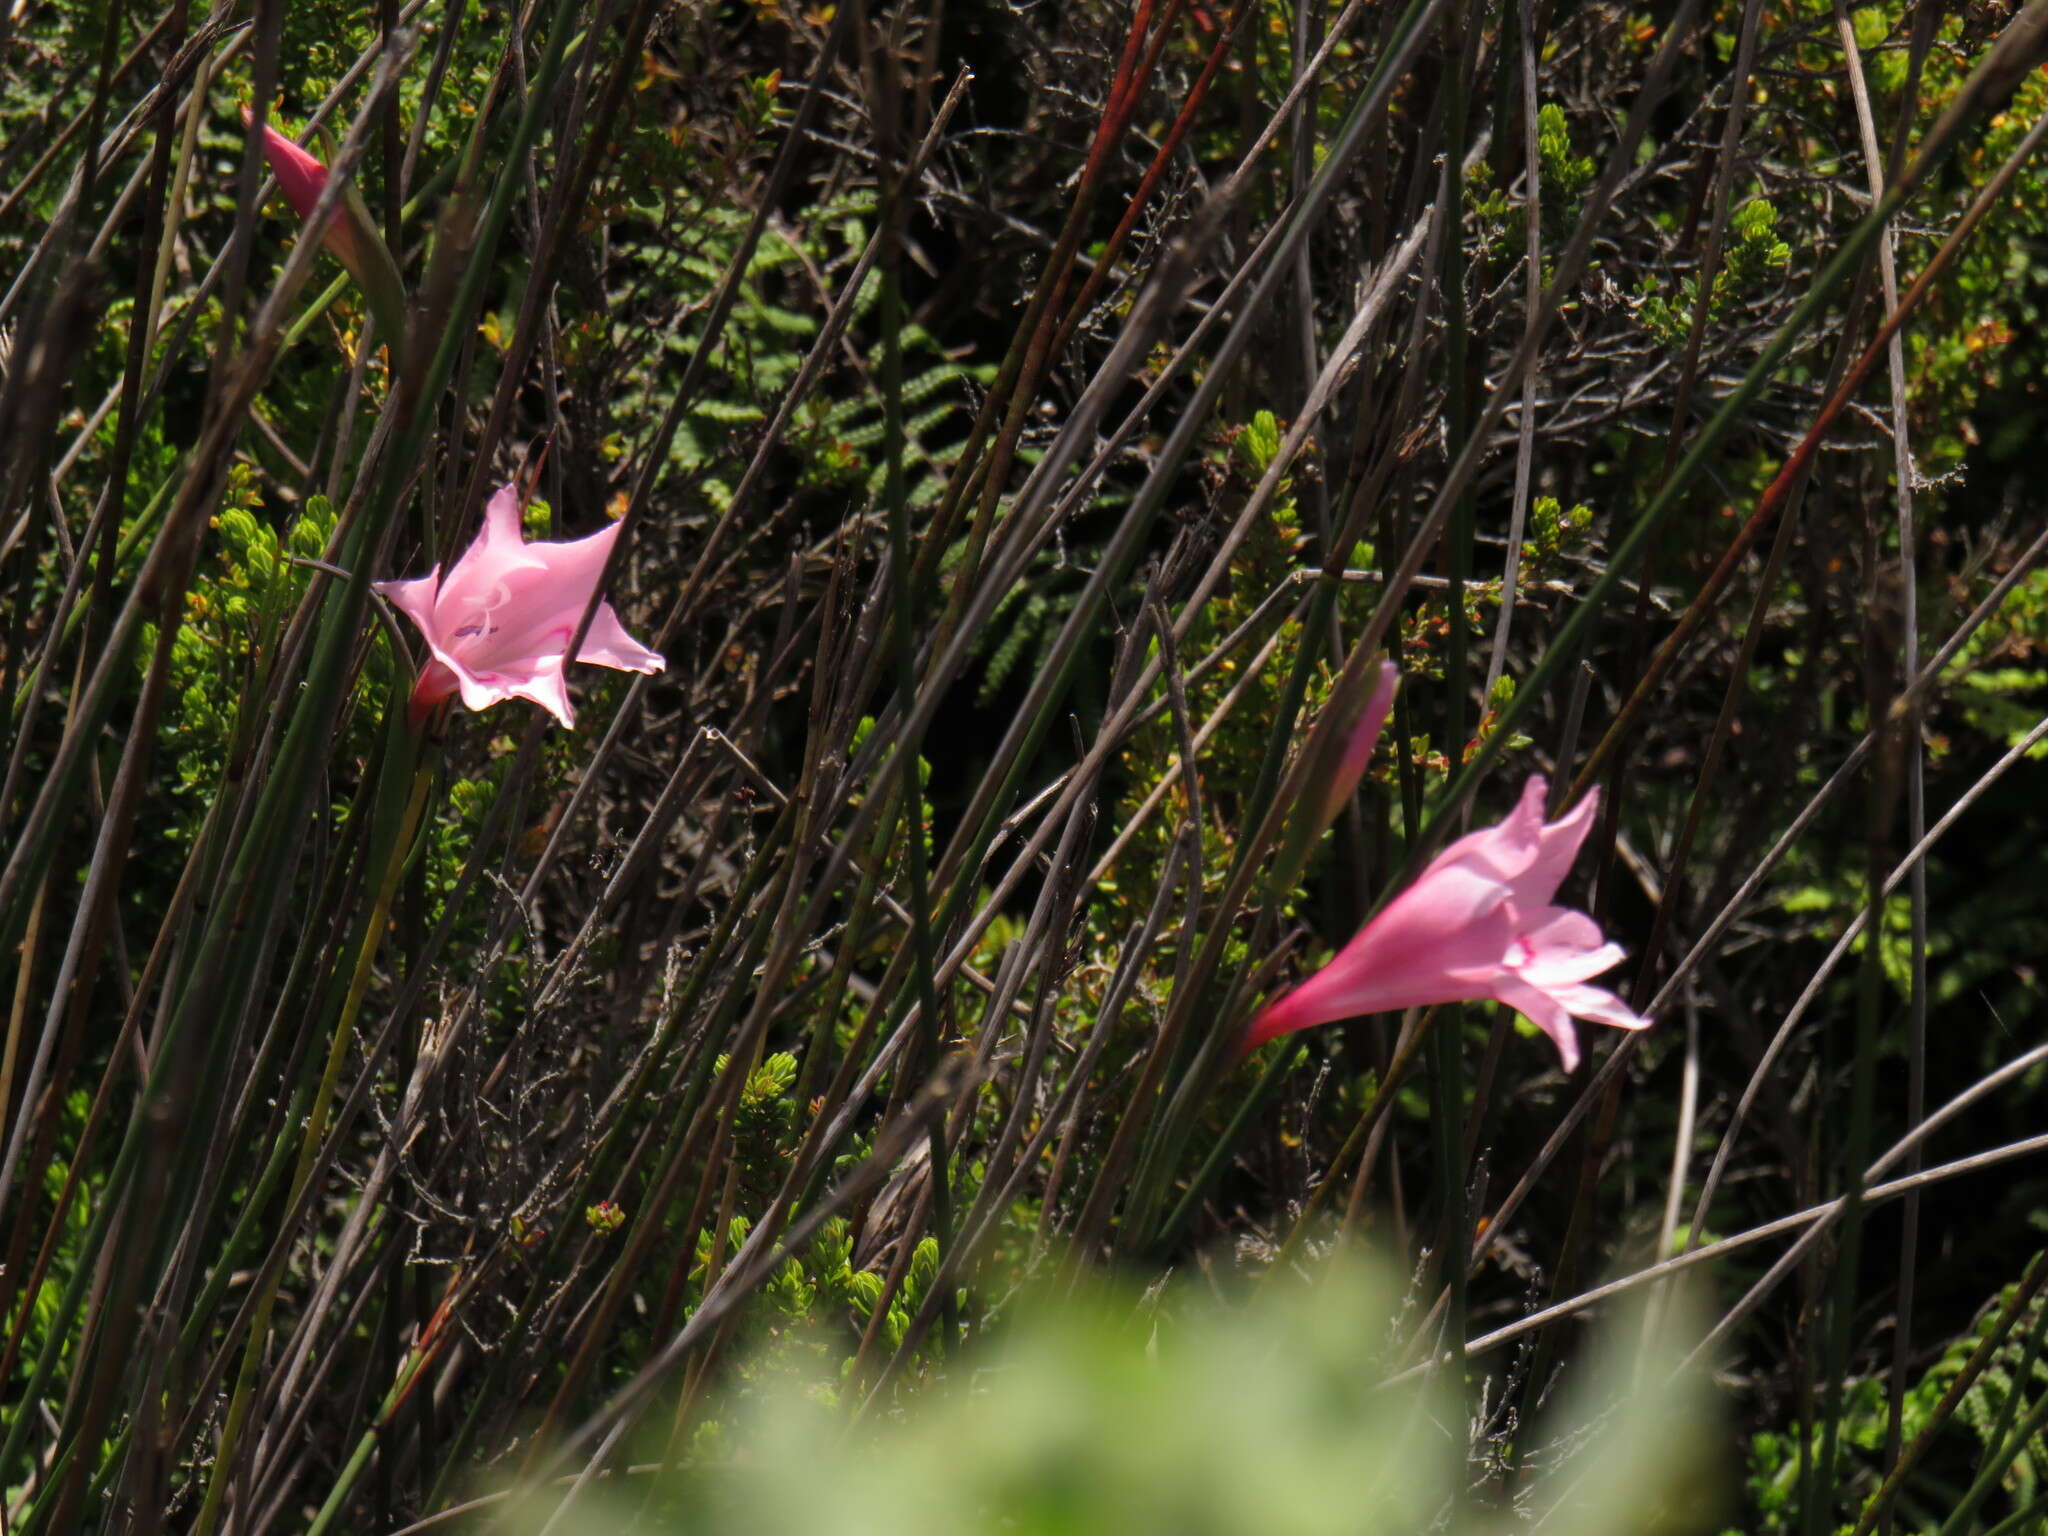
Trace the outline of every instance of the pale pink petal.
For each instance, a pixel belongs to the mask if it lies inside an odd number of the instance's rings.
[[[482,618],[510,601],[507,579],[519,572],[545,573],[546,562],[523,542],[518,499],[514,487],[508,484],[490,498],[479,534],[448,571],[437,601],[436,620],[449,637],[477,625]]]
[[[465,708],[473,711],[480,711],[515,696],[520,685],[527,681],[529,674],[523,670],[517,673],[506,673],[490,670],[474,671],[460,660],[436,648],[435,661],[447,668],[455,679]]]
[[[524,543],[523,508],[515,483],[509,482],[493,493],[485,508],[479,541],[496,546],[508,546]]]
[[[516,488],[508,485],[492,496],[477,537],[442,578],[439,566],[428,577],[377,585],[421,630],[432,656],[414,691],[414,716],[455,691],[472,711],[518,696],[538,703],[566,727],[575,720],[564,677],[566,648],[587,608],[592,610],[591,626],[578,659],[620,670],[657,672],[665,659],[631,637],[610,605],[597,599],[598,586],[620,528],[614,523],[580,540],[525,542]]]
[[[488,588],[474,592],[469,602],[459,608],[444,599],[437,613],[448,628],[448,643],[474,669],[508,669],[531,657],[564,651],[590,594],[566,594],[544,560],[532,565],[506,571]]]
[[[426,577],[373,582],[372,587],[408,617],[425,633],[431,633],[434,627],[434,610],[440,584],[440,568],[437,564]]]
[[[1541,956],[1560,952],[1582,952],[1599,948],[1605,941],[1597,923],[1587,914],[1563,907],[1546,906],[1533,909],[1518,909],[1519,935],[1530,949]]]
[[[1599,801],[1599,791],[1591,789],[1564,817],[1541,828],[1539,853],[1515,881],[1515,901],[1525,909],[1549,905],[1563,882],[1593,824]],[[1525,790],[1525,802],[1533,792],[1540,813],[1546,785],[1541,776],[1533,776]]]
[[[428,641],[431,659],[422,673],[422,687],[428,674],[437,672],[442,675],[437,684],[440,696],[458,692],[466,709],[478,711],[517,695],[518,689],[530,679],[534,669],[526,663],[513,663],[501,666],[479,666],[466,648],[459,643],[453,646],[442,643],[433,630],[422,630]]]
[[[530,675],[507,691],[510,695],[525,698],[548,710],[564,728],[574,728],[574,711],[566,688],[560,656],[539,659]]]
[[[1653,1021],[1635,1013],[1624,1001],[1612,992],[1593,986],[1578,984],[1548,988],[1549,992],[1574,1016],[1615,1027],[1634,1030],[1648,1027]]]
[[[1626,951],[1619,944],[1607,943],[1585,951],[1556,951],[1536,956],[1512,968],[1533,985],[1552,991],[1589,979],[1613,968],[1626,958]]]
[[[573,727],[574,715],[563,677],[560,655],[537,658],[499,670],[473,672],[457,665],[453,670],[466,708],[477,712],[511,698],[526,698],[544,707],[565,727]]]
[[[1418,879],[1418,884],[1440,870],[1456,866],[1508,885],[1522,877],[1539,856],[1543,829],[1544,781],[1540,775],[1531,778],[1514,810],[1500,824],[1467,834],[1444,848]]]
[[[613,524],[583,539],[558,543],[536,543],[523,546],[530,563],[515,569],[501,567],[498,579],[489,590],[478,595],[469,607],[467,654],[475,665],[506,665],[519,658],[564,651],[595,591],[620,525]],[[444,619],[451,615],[445,600],[441,611]],[[599,660],[584,653],[578,660]]]
[[[1484,981],[1500,968],[1516,934],[1515,916],[1507,901],[1507,886],[1463,864],[1428,869],[1414,884],[1395,896],[1353,944],[1360,946],[1370,933],[1374,961],[1381,969],[1405,975],[1433,974],[1462,989],[1478,984],[1476,995],[1484,995]]]
[[[579,539],[547,543],[537,546],[546,551],[548,570],[566,589],[573,589],[580,595],[575,608],[577,617],[602,578],[613,546],[623,527],[622,523],[614,521]]]
[[[1576,1069],[1579,1058],[1579,1048],[1569,1010],[1552,995],[1510,974],[1504,973],[1496,983],[1492,996],[1528,1018],[1549,1036],[1558,1049],[1563,1070],[1568,1073]]]
[[[1534,985],[1546,988],[1585,980],[1619,964],[1626,952],[1618,945],[1606,942],[1594,920],[1585,914],[1559,907],[1546,907],[1534,913],[1517,913],[1517,938],[1508,955],[1509,965]]]
[[[626,631],[616,612],[608,602],[600,602],[575,658],[577,662],[600,665],[618,670],[658,674],[667,665],[662,655],[642,645]]]
[[[1520,1011],[1553,1039],[1567,1072],[1580,1060],[1573,1016],[1632,1029],[1647,1024],[1612,993],[1583,983],[1623,960],[1621,946],[1607,942],[1591,916],[1549,904],[1589,828],[1598,803],[1592,795],[1552,826],[1542,823],[1546,786],[1542,776],[1531,776],[1515,809],[1500,825],[1470,834],[1445,849],[1410,887],[1399,893],[1317,974],[1261,1011],[1247,1032],[1240,1055],[1281,1034],[1357,1015],[1489,997]]]

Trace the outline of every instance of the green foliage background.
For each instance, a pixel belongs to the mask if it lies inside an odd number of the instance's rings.
[[[1913,1084],[1936,1106],[2040,1042],[2039,758],[2048,639],[2039,440],[2048,403],[2048,161],[2029,160],[1905,327],[1903,399],[1877,370],[1719,603],[1701,595],[1883,307],[1873,277],[1795,322],[1795,307],[1871,204],[1842,27],[1856,44],[1879,142],[1913,152],[2017,10],[1758,0],[1758,67],[1734,80],[1742,6],[1706,6],[1536,363],[1527,475],[1514,407],[1384,635],[1404,688],[1362,787],[1304,865],[1277,876],[1266,812],[1524,332],[1531,197],[1542,281],[1593,204],[1666,12],[1481,5],[1429,37],[1235,361],[1197,323],[1328,158],[1398,34],[1391,9],[1349,31],[1225,211],[1203,214],[1338,11],[1257,0],[1239,32],[1219,6],[873,6],[842,50],[837,8],[784,1],[414,9],[355,177],[412,288],[414,343],[448,341],[449,370],[427,398],[324,251],[271,339],[254,324],[302,237],[284,201],[241,196],[253,93],[293,132],[331,95],[330,145],[370,106],[375,16],[334,2],[220,12],[203,92],[143,98],[196,18],[53,0],[10,9],[0,40],[0,680],[10,707],[7,826],[5,1115],[21,1174],[0,1196],[0,1488],[10,1528],[391,1529],[522,1479],[632,1418],[646,1459],[688,1463],[637,1503],[686,1529],[954,1528],[967,1507],[1030,1529],[1358,1529],[1317,1469],[1385,1476],[1372,1529],[1853,1529],[1898,1459],[1897,1528],[1951,1535],[2044,1529],[2040,1295],[2016,1287],[2048,1212],[2037,1158],[1970,1175],[1905,1218],[1887,1204],[1716,1338],[1713,1385],[1644,1407],[1686,1450],[1626,1480],[1626,1369],[1560,1321],[1402,1395],[1384,1377],[1685,1248],[1702,1176],[1746,1105],[1705,1241],[1821,1206],[1909,1127]],[[1608,983],[1647,998],[1897,694],[1906,609],[1920,662],[2013,572],[1916,713],[1929,820],[1980,790],[1913,890],[1870,895],[1905,850],[1901,757],[1831,804],[1797,837],[1606,1090],[1562,1073],[1531,1025],[1492,1004],[1442,1009],[1425,1059],[1398,1019],[1355,1020],[1235,1064],[1224,1048],[1259,1001],[1328,960],[1450,822],[1487,825],[1533,772],[1571,780],[1669,635],[1685,642],[1598,778],[1612,810],[1567,891],[1632,953]],[[531,538],[631,521],[609,598],[670,662],[652,685],[580,667],[573,733],[514,706],[404,728],[417,637],[349,579],[419,573],[470,538],[481,492],[526,477]],[[1908,283],[2048,107],[2038,60],[1899,213],[1896,260]],[[1635,563],[1615,552],[1781,326],[1793,345]],[[1282,444],[1382,260],[1442,212],[1295,458]],[[1927,1163],[2019,1144],[2038,1131],[2039,1063],[1930,1140]],[[1163,399],[1039,533],[1030,496],[1076,420],[1090,455],[1155,382]],[[1767,1275],[1772,1251],[1738,1247],[1707,1269],[1695,1333]],[[963,67],[974,82],[900,204],[892,169]],[[237,367],[276,339],[226,451],[205,457]],[[1704,306],[1721,132],[1732,99],[1745,113]],[[1778,1055],[1766,1046],[1839,939],[1875,911]],[[87,899],[123,785],[138,789],[111,897]],[[1309,1256],[1357,1246],[1381,1269],[1291,1294]],[[779,1460],[831,1469],[834,1503],[760,1478]],[[1390,1451],[1418,1415],[1451,1425],[1424,1465]],[[1202,246],[1163,312],[1144,301],[1186,239]],[[240,868],[276,853],[275,879],[219,912]],[[1150,324],[1129,376],[1094,382],[1121,339]],[[338,690],[326,715],[308,678],[332,637]],[[1078,1271],[1135,1279],[1056,1310]],[[79,214],[80,144],[114,134]],[[1539,1162],[1547,1170],[1501,1227],[1486,1213]],[[763,447],[814,348],[823,366]],[[1567,1515],[1574,1466],[1605,1502]],[[1456,1286],[1442,1256],[1487,1237]],[[92,961],[60,988],[69,933]]]

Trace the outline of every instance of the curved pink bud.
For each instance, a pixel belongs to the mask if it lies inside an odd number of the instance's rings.
[[[282,195],[302,220],[310,219],[328,180],[329,168],[312,154],[265,123],[262,133],[262,147]],[[360,283],[367,283],[368,270],[362,237],[345,203],[337,203],[319,236],[325,246]],[[242,109],[245,125],[253,125],[253,114],[246,108]]]
[[[1326,787],[1319,820],[1322,828],[1334,821],[1357,786],[1369,763],[1390,712],[1399,680],[1399,669],[1390,661],[1382,661],[1371,696],[1345,743],[1343,752]]]
[[[353,187],[344,187],[318,232],[319,238],[364,292],[388,343],[395,345],[405,336],[407,301],[403,280],[395,261]],[[310,220],[329,181],[329,168],[320,160],[266,123],[262,132],[262,148],[283,195],[302,220]],[[253,123],[253,113],[243,108],[244,125]]]

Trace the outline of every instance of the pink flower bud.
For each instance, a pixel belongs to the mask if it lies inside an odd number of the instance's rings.
[[[336,201],[318,234],[322,242],[365,293],[388,345],[396,346],[403,340],[407,302],[403,281],[396,263],[355,190],[347,186]],[[310,219],[329,180],[329,168],[312,154],[265,123],[261,145],[283,195],[302,220]],[[243,108],[244,124],[253,125],[253,113]]]
[[[1331,825],[1355,790],[1370,761],[1391,709],[1399,678],[1398,668],[1389,660],[1381,663],[1376,683],[1363,711],[1345,742],[1342,753],[1332,772],[1324,793],[1318,829]]]
[[[263,129],[262,146],[281,193],[303,221],[311,217],[330,175],[326,165],[293,141],[266,124]],[[320,237],[324,245],[360,283],[366,279],[362,236],[355,228],[346,202],[337,202]],[[242,109],[245,125],[253,125],[253,114],[246,108]]]

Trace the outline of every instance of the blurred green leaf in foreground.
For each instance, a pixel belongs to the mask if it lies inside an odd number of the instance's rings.
[[[1716,1469],[1724,1439],[1698,1376],[1674,1369],[1679,1355],[1646,1338],[1640,1312],[1615,1316],[1524,1448],[1510,1429],[1495,1424],[1485,1464],[1468,1463],[1446,1372],[1403,1374],[1400,1295],[1377,1269],[1350,1260],[1308,1277],[1275,1275],[1249,1298],[1225,1299],[1187,1279],[1141,1297],[1108,1283],[1033,1293],[941,1378],[886,1413],[852,1424],[829,1392],[795,1382],[758,1395],[694,1437],[698,1453],[673,1474],[642,1465],[582,1497],[558,1524],[560,1485],[528,1501],[516,1526],[595,1536],[627,1528],[675,1531],[920,1536],[995,1529],[1027,1536],[1278,1533],[1555,1531],[1563,1536],[1673,1536],[1717,1530]],[[1667,1311],[1663,1338],[1684,1338]]]

